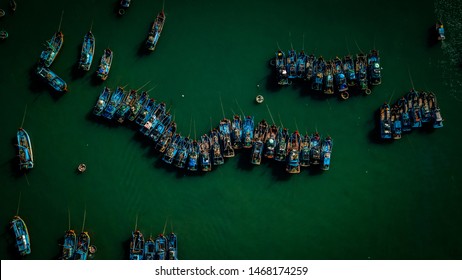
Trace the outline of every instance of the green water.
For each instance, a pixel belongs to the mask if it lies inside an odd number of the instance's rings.
[[[3,227],[0,245],[0,259],[15,259],[8,223],[16,213],[20,196],[19,214],[28,224],[33,253],[25,259],[57,259],[61,249],[58,245],[68,227],[68,208],[71,227],[80,232],[86,211],[85,227],[98,249],[95,259],[127,259],[127,242],[138,218],[138,226],[146,236],[162,233],[167,219],[166,233],[173,229],[179,237],[179,258],[187,259],[462,259],[462,178],[459,173],[462,76],[461,71],[461,1],[455,1],[330,1],[165,1],[166,24],[155,53],[145,55],[140,51],[151,22],[162,7],[162,1],[135,0],[122,19],[115,14],[117,1],[18,1],[17,11],[0,19],[0,26],[9,32],[10,38],[0,43],[0,81],[2,133],[0,139],[0,223]],[[149,144],[133,129],[94,120],[91,111],[104,84],[112,87],[128,84],[128,88],[138,88],[149,81],[146,89],[156,87],[149,93],[170,105],[182,134],[203,134],[222,117],[220,97],[227,117],[240,112],[236,99],[245,113],[270,120],[266,103],[277,121],[289,128],[332,135],[334,142],[331,170],[323,173],[313,167],[291,177],[275,162],[264,161],[261,166],[251,166],[249,154],[242,152],[212,172],[196,176],[187,176],[164,164]],[[346,101],[318,96],[297,85],[281,88],[274,86],[268,62],[278,47],[301,49],[304,41],[305,51],[329,58],[376,48],[381,51],[383,81],[370,96],[353,96]],[[436,92],[445,122],[443,129],[414,131],[391,143],[376,141],[374,113],[384,101],[395,101],[411,87],[409,72],[416,88]],[[66,42],[51,68],[67,81],[70,91],[62,97],[35,80],[32,72],[45,42],[58,29],[62,9],[65,13],[61,26]],[[36,167],[25,176],[17,173],[14,142],[16,130],[21,124],[26,104],[27,111],[23,126],[31,135]],[[89,73],[79,76],[75,69],[83,37],[91,26],[96,38],[95,60]],[[114,52],[114,61],[106,84],[95,82],[94,71],[104,48],[109,46]],[[447,41],[435,44],[429,40],[429,29],[441,15],[447,31]],[[83,174],[76,174],[76,166],[84,161],[89,169]],[[253,102],[258,92],[266,97],[263,106]],[[6,0],[1,0],[0,7],[8,12]],[[196,122],[196,132],[190,128],[191,118]]]

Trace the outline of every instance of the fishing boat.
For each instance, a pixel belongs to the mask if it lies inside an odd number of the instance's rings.
[[[366,94],[370,94],[371,92],[368,86],[367,71],[367,58],[365,54],[361,53],[356,55],[355,68],[355,74],[357,78],[357,83],[359,87],[360,90],[365,92]]]
[[[333,141],[331,137],[329,136],[327,136],[327,137],[323,139],[321,144],[322,150],[321,154],[322,160],[320,167],[323,170],[329,170],[330,168],[331,152],[332,154]]]
[[[314,66],[316,58],[315,58],[314,54],[311,54],[307,56],[306,65],[305,70],[306,74],[304,78],[305,80],[310,81],[311,81],[314,75],[315,70],[315,66]]]
[[[322,56],[319,56],[316,61],[315,59],[314,68],[314,78],[311,86],[311,90],[323,92],[323,85],[324,75],[326,64]]]
[[[296,64],[297,68],[297,77],[300,79],[304,79],[306,76],[306,70],[307,56],[302,49],[299,54],[297,56],[297,60]]]
[[[401,139],[402,135],[402,124],[401,120],[400,109],[398,105],[396,103],[391,109],[391,130],[393,139],[397,140]]]
[[[280,50],[279,49],[276,53],[276,56],[275,63],[277,74],[277,80],[279,85],[287,85],[289,84],[287,67],[286,62],[286,57],[284,52]]]
[[[164,116],[166,112],[166,105],[164,102],[160,102],[162,103],[157,104],[153,110],[149,113],[149,117],[147,121],[141,126],[140,131],[142,133],[147,136],[149,136],[151,132],[154,127],[160,120],[160,118]]]
[[[294,131],[291,135],[288,143],[287,150],[287,160],[286,171],[291,174],[296,174],[300,173],[300,160],[299,156],[300,148],[300,142],[301,138],[299,133],[298,131]]]
[[[333,61],[334,66],[334,70],[333,70],[335,78],[336,88],[340,93],[347,91],[348,89],[347,81],[343,70],[344,66],[340,58],[339,57],[335,57]]]
[[[342,61],[343,63],[343,71],[346,77],[348,87],[352,87],[356,85],[356,79],[357,81],[355,70],[355,65],[353,60],[351,56],[349,55],[345,55]]]
[[[160,234],[156,237],[155,242],[155,259],[158,260],[165,260],[167,257],[167,243],[168,243],[167,239],[163,234]]]
[[[155,243],[154,239],[150,236],[145,242],[144,247],[144,260],[155,260]]]
[[[319,165],[321,162],[321,138],[318,132],[315,132],[315,133],[311,135],[310,140],[310,165]]]
[[[334,66],[333,62],[329,61],[326,64],[324,72],[324,82],[323,80],[324,86],[324,93],[327,94],[333,94],[334,92],[334,74],[333,69],[334,71]]]
[[[408,94],[407,93],[407,97],[409,112],[410,117],[411,115],[412,127],[415,128],[420,127],[422,126],[421,115],[421,111],[419,105],[418,106],[419,93],[413,89],[412,88]]]
[[[221,146],[219,132],[217,129],[213,129],[210,133],[210,144],[212,152],[212,159],[213,165],[217,166],[220,165],[224,164],[224,159]]]
[[[101,58],[99,67],[96,73],[99,78],[104,81],[107,79],[112,63],[113,57],[113,52],[111,49],[107,48],[106,48],[103,53],[102,58]]]
[[[187,169],[189,171],[197,171],[199,167],[198,168],[199,162],[200,150],[200,146],[197,140],[194,139],[191,144],[190,146],[190,150],[188,152],[189,158],[188,156]]]
[[[29,135],[23,128],[19,128],[17,132],[17,145],[18,149],[19,165],[20,170],[26,169],[32,169],[34,165],[33,156],[33,152],[31,142]]]
[[[63,34],[61,31],[57,31],[59,32],[54,33],[53,37],[48,41],[46,43],[46,49],[41,53],[40,58],[41,62],[47,67],[50,67],[53,62],[58,54],[62,46],[63,42]]]
[[[253,140],[251,156],[251,163],[256,165],[260,165],[261,163],[262,156],[267,133],[268,129],[268,125],[267,121],[263,119],[264,120],[260,121],[257,127],[255,127]]]
[[[90,245],[90,237],[88,233],[89,232],[81,232],[78,238],[76,250],[74,254],[74,260],[86,260],[88,256]]]
[[[148,37],[146,43],[147,50],[154,51],[156,47],[165,23],[166,17],[166,16],[163,9],[161,12],[159,12],[154,22],[153,23],[151,28],[148,34]]]
[[[131,0],[121,0],[120,3],[120,7],[126,9],[130,7]]]
[[[418,101],[421,112],[422,122],[423,123],[427,123],[431,121],[432,120],[432,116],[428,100],[428,94],[424,91],[419,94],[419,97]]]
[[[277,139],[277,144],[276,146],[274,159],[280,162],[284,162],[286,158],[287,154],[287,146],[289,138],[289,134],[287,128],[280,127],[278,132]]]
[[[146,91],[143,91],[140,96],[137,93],[137,98],[134,105],[130,107],[130,113],[128,119],[130,121],[134,121],[138,116],[142,109],[146,106],[150,99],[149,96]]]
[[[95,106],[94,107],[93,112],[96,116],[100,116],[103,112],[111,96],[111,90],[106,86],[105,86],[98,99]]]
[[[162,159],[165,163],[170,164],[172,163],[178,151],[178,146],[181,141],[182,141],[182,136],[181,138],[180,134],[175,134],[171,139],[169,142],[170,142],[163,155]]]
[[[80,58],[78,66],[80,70],[81,69],[88,72],[91,66],[94,55],[95,47],[95,38],[93,34],[90,29],[86,34],[83,41]]]
[[[199,158],[200,162],[201,170],[205,172],[211,171],[212,168],[212,164],[210,154],[210,140],[208,135],[206,134],[205,134],[201,136],[201,140],[199,144],[200,150],[200,154]]]
[[[231,121],[225,118],[220,121],[220,122],[219,126],[220,138],[223,144],[223,157],[227,158],[234,157],[235,153],[231,139]]]
[[[378,50],[373,49],[367,56],[368,71],[369,81],[372,85],[380,85],[381,83],[381,74],[380,59]]]
[[[38,66],[37,71],[38,76],[40,77],[49,84],[52,88],[58,92],[62,92],[64,93],[68,91],[66,82],[50,69],[42,66]]]
[[[5,40],[3,39],[7,39],[9,35],[7,31],[5,30],[0,30],[0,39]]]
[[[261,164],[262,155],[264,146],[264,144],[262,140],[258,139],[259,140],[254,141],[252,150],[251,161],[252,164],[259,165]]]
[[[441,41],[445,40],[445,32],[443,23],[440,21],[438,21],[435,26],[437,34],[437,38],[440,42]]]
[[[177,238],[176,234],[172,232],[168,237],[168,259],[171,260],[178,260],[178,251]]]
[[[155,99],[151,98],[150,98],[146,104],[141,110],[136,119],[136,123],[141,126],[148,121],[151,116],[152,111],[155,109],[156,104]]]
[[[149,135],[149,138],[156,142],[159,140],[171,123],[172,121],[172,117],[170,113],[166,112],[166,113],[157,119],[153,125]]]
[[[21,256],[24,256],[31,253],[31,248],[30,239],[27,227],[24,221],[18,216],[14,216],[11,222],[11,227],[15,236],[15,246]]]
[[[160,137],[156,144],[155,149],[161,153],[164,153],[167,148],[169,145],[176,132],[177,126],[175,122],[173,120],[165,131]]]
[[[174,166],[175,166],[181,169],[185,168],[187,159],[188,159],[188,153],[191,147],[191,142],[189,138],[190,137],[183,137],[178,144],[178,149],[173,162]]]
[[[300,145],[300,165],[301,167],[305,167],[310,166],[310,154],[311,144],[310,137],[308,133],[306,133],[301,140]]]
[[[135,230],[132,234],[130,239],[129,260],[143,260],[145,244],[144,236],[143,235],[139,230]]]
[[[243,130],[241,117],[238,115],[234,115],[233,120],[231,124],[231,135],[232,145],[234,150],[240,149],[243,147],[242,136],[242,130]]]
[[[74,230],[68,229],[70,230],[67,230],[64,236],[64,242],[62,246],[62,254],[60,259],[65,260],[69,260],[73,259],[74,253],[76,250],[77,242],[77,238],[76,234]]]
[[[267,132],[266,139],[264,146],[264,157],[270,159],[274,158],[276,145],[277,145],[277,141],[278,127],[274,124],[272,124],[268,130]]]
[[[389,104],[385,102],[380,108],[380,130],[381,138],[384,139],[390,139],[392,138],[391,123],[391,113],[390,106]]]
[[[286,64],[288,73],[288,78],[291,79],[297,78],[297,58],[295,50],[292,49],[288,51],[287,62]]]
[[[405,132],[409,132],[412,130],[412,126],[411,119],[409,113],[408,102],[406,98],[407,97],[402,96],[398,102],[399,112],[400,114],[402,127],[402,131]]]
[[[129,90],[131,91],[127,94],[125,96],[115,113],[114,117],[119,123],[123,123],[130,113],[130,108],[135,105],[138,96],[136,90]]]
[[[249,149],[252,148],[252,142],[254,130],[254,117],[252,116],[247,116],[244,120],[242,132],[242,138],[243,148]]]
[[[433,92],[429,92],[428,96],[427,97],[431,112],[433,121],[433,128],[439,128],[443,127],[443,119],[440,110],[439,106],[438,106],[435,94]]]
[[[108,119],[112,119],[116,111],[123,100],[125,95],[124,88],[122,87],[117,87],[116,91],[112,94],[105,108],[102,113],[102,116]]]

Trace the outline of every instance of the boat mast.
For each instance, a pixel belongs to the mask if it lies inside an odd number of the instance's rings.
[[[27,104],[26,104],[24,112],[22,121],[20,127],[21,128],[22,128],[25,120],[27,109]]]
[[[235,101],[238,107],[242,114],[243,118],[245,118],[245,115],[236,98]]]
[[[68,208],[68,230],[72,229],[71,228],[70,212],[69,206]]]
[[[63,9],[62,12],[61,17],[58,29],[58,32],[61,31],[61,27],[64,11]]]
[[[221,97],[220,95],[220,101],[223,115],[223,119],[227,118],[225,116],[225,114],[224,109]]]
[[[84,232],[84,228],[86,219],[86,206],[84,210],[84,214],[82,228],[81,232]]]
[[[138,213],[136,216],[135,222],[135,226],[134,231],[138,230],[137,229],[138,217]]]
[[[268,105],[266,103],[266,106],[270,115],[271,119],[273,123],[274,125],[275,123],[274,119]]]
[[[16,214],[16,216],[18,216],[20,207],[21,197],[21,192],[19,193],[18,204]]]

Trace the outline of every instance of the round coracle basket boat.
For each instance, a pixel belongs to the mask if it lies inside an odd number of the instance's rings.
[[[125,14],[125,9],[122,9],[122,8],[118,10],[118,14],[121,16]]]
[[[340,95],[343,100],[347,100],[349,97],[349,93],[346,91],[343,92],[342,91]]]
[[[95,245],[91,245],[89,248],[89,253],[91,254],[95,254],[97,250],[97,247]]]
[[[370,95],[371,93],[371,89],[367,88],[365,91],[366,96],[367,95]]]
[[[256,98],[256,102],[260,104],[261,103],[263,103],[264,99],[265,98],[261,95],[257,95]]]
[[[6,16],[5,15],[5,11],[2,9],[0,9],[0,17]]]
[[[79,164],[78,168],[77,168],[80,173],[82,173],[86,171],[86,166],[83,162],[82,164]]]
[[[8,32],[4,30],[1,30],[0,33],[0,39],[4,40],[4,39],[8,38]]]

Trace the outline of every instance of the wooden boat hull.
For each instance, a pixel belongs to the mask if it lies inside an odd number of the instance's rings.
[[[53,35],[53,36],[50,41],[47,41],[47,49],[41,53],[40,58],[41,61],[45,67],[50,67],[52,63],[53,63],[59,52],[62,46],[64,40],[63,33],[59,31]]]
[[[20,170],[25,169],[32,169],[34,166],[33,152],[31,142],[29,135],[23,128],[19,128],[17,132],[17,142],[19,161],[19,166]]]
[[[86,35],[84,36],[84,40],[82,45],[81,54],[79,62],[79,68],[85,71],[89,71],[90,68],[94,57],[95,43],[95,38],[92,32],[88,31]]]
[[[15,245],[20,255],[23,256],[27,255],[31,253],[30,239],[27,227],[24,221],[18,216],[14,216],[11,222],[11,227],[15,236]]]
[[[99,67],[96,73],[99,78],[104,81],[108,78],[109,72],[112,65],[113,56],[113,52],[111,49],[107,48],[104,52],[102,58],[101,58]]]

